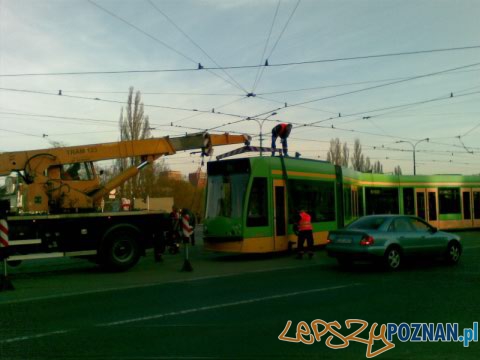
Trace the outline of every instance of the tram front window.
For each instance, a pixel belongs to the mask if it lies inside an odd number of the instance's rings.
[[[206,213],[206,218],[212,218],[220,216],[234,218],[240,218],[242,215],[242,209],[244,197],[249,177],[248,174],[232,174],[230,175],[216,175],[208,177],[208,189]]]

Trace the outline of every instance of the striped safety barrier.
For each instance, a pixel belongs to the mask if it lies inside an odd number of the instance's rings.
[[[9,245],[9,233],[8,224],[6,220],[7,219],[0,219],[0,247],[8,247]]]
[[[192,235],[193,231],[193,227],[190,226],[190,218],[188,214],[186,214],[182,216],[182,229],[184,237],[189,237]]]

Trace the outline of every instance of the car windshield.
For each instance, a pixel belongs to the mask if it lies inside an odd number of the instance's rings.
[[[353,230],[357,229],[362,230],[378,230],[381,226],[386,220],[386,218],[385,217],[381,217],[375,216],[377,217],[367,217],[361,218],[353,222],[346,227],[348,229]]]

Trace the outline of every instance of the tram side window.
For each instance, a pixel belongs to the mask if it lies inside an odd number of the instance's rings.
[[[476,191],[473,192],[474,210],[474,219],[480,219],[480,192]]]
[[[289,223],[292,224],[295,219],[296,210],[305,209],[312,217],[311,222],[320,222],[335,221],[335,187],[333,182],[300,180],[289,180],[288,185],[288,190],[290,194],[289,199],[291,203],[289,207]]]
[[[365,188],[366,205],[366,209],[367,215],[376,214],[399,214],[398,188]]]
[[[404,214],[407,215],[415,215],[414,193],[414,188],[404,188],[403,191],[403,196]]]
[[[350,219],[351,219],[352,215],[352,199],[351,188],[349,187],[345,187],[344,190],[344,212],[345,218]]]
[[[439,214],[450,214],[461,213],[460,188],[438,188],[439,208]]]
[[[267,178],[258,177],[254,179],[252,185],[248,204],[247,221],[247,226],[250,227],[268,226],[268,205]]]
[[[468,220],[472,219],[471,218],[471,210],[470,197],[470,193],[468,192],[463,192],[463,219]]]
[[[358,200],[359,216],[364,216],[364,201],[363,190],[360,186],[358,189]]]

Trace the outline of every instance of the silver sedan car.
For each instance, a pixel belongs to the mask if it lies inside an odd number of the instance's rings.
[[[456,264],[459,260],[462,250],[460,237],[437,229],[418,217],[402,215],[372,215],[359,218],[342,229],[329,232],[326,250],[329,256],[335,257],[341,266],[350,266],[354,260],[367,260],[381,262],[388,270],[398,270],[403,263],[404,258],[418,256],[430,256],[437,257],[442,256],[449,264]]]

